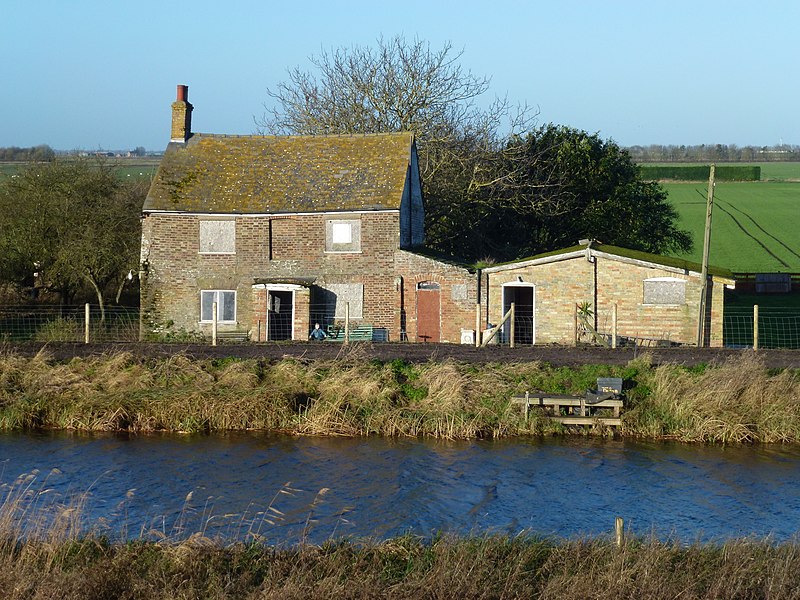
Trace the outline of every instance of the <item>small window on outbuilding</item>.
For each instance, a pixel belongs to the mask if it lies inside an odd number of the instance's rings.
[[[199,224],[199,252],[210,254],[235,254],[235,226],[236,222],[232,219],[222,220],[202,219]]]
[[[644,280],[643,285],[643,304],[650,305],[682,305],[686,303],[686,281],[682,279],[669,277],[658,277]]]

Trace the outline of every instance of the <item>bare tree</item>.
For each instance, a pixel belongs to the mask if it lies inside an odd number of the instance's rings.
[[[310,61],[317,71],[315,75],[296,67],[288,71],[289,80],[278,84],[276,90],[268,90],[268,95],[277,102],[277,106],[266,108],[267,112],[257,124],[262,130],[274,133],[324,134],[413,131],[424,141],[450,141],[458,131],[478,124],[485,114],[475,106],[475,100],[489,89],[489,79],[464,70],[458,63],[464,51],[454,52],[451,44],[447,43],[439,50],[432,50],[428,43],[418,40],[408,42],[398,35],[389,40],[379,39],[375,48],[365,47],[342,48],[311,57]]]

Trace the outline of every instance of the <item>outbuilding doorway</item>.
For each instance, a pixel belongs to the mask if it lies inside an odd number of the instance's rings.
[[[507,313],[513,302],[515,307],[514,328],[514,343],[522,345],[533,345],[535,341],[535,284],[521,282],[511,282],[503,285],[503,314]],[[502,328],[502,340],[506,343],[510,342],[510,325],[507,321]]]

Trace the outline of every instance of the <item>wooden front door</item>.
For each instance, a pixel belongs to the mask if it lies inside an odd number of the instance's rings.
[[[423,282],[417,285],[417,341],[426,342],[439,342],[441,335],[441,318],[440,287],[437,283],[431,282]]]

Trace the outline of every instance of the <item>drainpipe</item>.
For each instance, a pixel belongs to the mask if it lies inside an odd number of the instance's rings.
[[[477,276],[476,295],[476,304],[475,343],[475,347],[480,347],[481,343],[481,334],[482,330],[481,321],[481,312],[482,278],[482,270],[479,268],[476,269]],[[488,300],[488,293],[487,298]]]
[[[593,326],[596,332],[597,331],[598,323],[598,295],[597,272],[597,264],[596,257],[593,256],[591,248],[593,243],[597,241],[593,239],[579,239],[579,244],[586,246],[585,255],[587,262],[592,263],[593,293]]]

